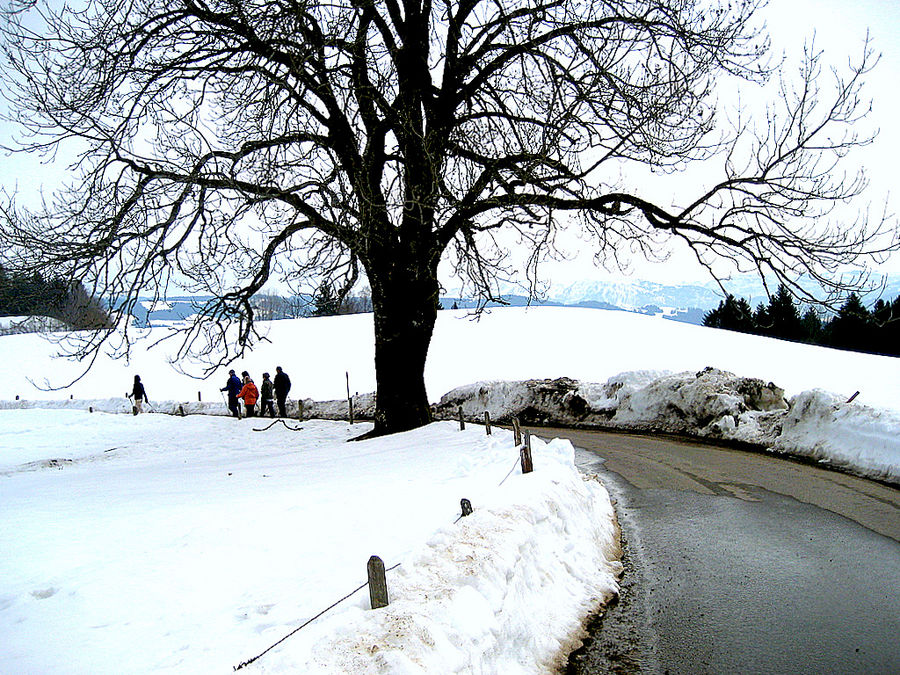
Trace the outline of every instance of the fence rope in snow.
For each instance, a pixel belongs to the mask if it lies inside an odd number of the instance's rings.
[[[498,487],[502,485],[512,474],[520,463],[520,459],[521,458],[517,457],[511,469],[504,478],[498,485]]]
[[[284,426],[289,430],[294,431],[301,431],[304,427],[292,427],[287,424],[283,419],[275,419],[272,423],[262,429],[254,428],[253,427],[253,431],[260,432],[268,430],[280,422]]]
[[[320,617],[367,586],[369,582],[367,581],[340,599],[311,618],[256,656],[235,666],[232,670],[237,671],[254,662],[283,642]],[[391,571],[402,564],[398,563],[384,571]]]
[[[314,616],[273,644],[256,656],[233,667],[234,672],[240,670],[254,662],[314,621],[367,586],[370,583],[367,581]],[[290,430],[295,431],[302,429],[302,427],[295,429],[288,426],[283,419],[277,419],[263,429],[252,429],[255,431],[266,431],[280,421]],[[499,482],[498,487],[502,485],[512,474],[520,463],[520,457],[517,457],[512,467],[505,477]],[[398,567],[403,563],[397,563],[384,571],[389,572]],[[461,514],[454,522],[454,524],[458,523],[464,516]]]

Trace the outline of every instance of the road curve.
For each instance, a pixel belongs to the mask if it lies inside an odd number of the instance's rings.
[[[607,673],[900,673],[900,490],[875,482],[768,455],[655,437],[562,429],[532,429],[538,436],[570,438],[577,449],[576,460],[581,470],[600,473],[615,499],[626,548],[626,568],[620,602],[602,617],[585,649],[572,656],[568,674]]]

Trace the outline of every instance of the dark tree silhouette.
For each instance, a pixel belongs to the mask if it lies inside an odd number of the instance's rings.
[[[802,331],[802,341],[810,343],[817,343],[821,341],[823,329],[823,324],[821,318],[814,308],[809,307],[804,313],[801,319]]]
[[[17,274],[9,275],[0,264],[0,316],[35,316],[55,318],[72,328],[80,330],[106,329],[112,326],[109,313],[97,299],[89,295],[82,284],[69,282],[59,279],[46,280],[38,271],[26,276]]]
[[[323,282],[313,297],[312,302],[313,306],[312,311],[312,316],[332,316],[340,313],[341,300],[328,282]]]
[[[46,268],[87,285],[88,293],[116,299],[124,317],[143,292],[164,295],[169,284],[214,297],[186,332],[182,350],[212,356],[211,369],[236,357],[255,340],[253,298],[275,274],[314,289],[323,281],[338,284],[342,298],[363,273],[372,287],[377,395],[375,434],[413,428],[431,419],[423,373],[438,306],[438,265],[444,258],[483,302],[496,298],[497,279],[512,273],[508,244],[525,253],[524,274],[534,287],[539,262],[554,251],[558,227],[577,224],[608,263],[625,262],[630,254],[656,255],[668,240],[682,241],[707,267],[722,259],[773,276],[801,294],[795,276],[803,272],[835,291],[846,284],[830,275],[839,266],[897,245],[878,239],[880,223],[825,227],[821,216],[859,193],[865,181],[833,171],[847,151],[870,140],[852,129],[864,112],[859,85],[875,60],[868,46],[844,75],[823,76],[820,54],[810,49],[795,82],[782,84],[780,108],[761,116],[757,127],[737,114],[728,129],[717,123],[717,86],[723,78],[754,84],[770,74],[756,13],[762,1],[624,0],[447,0],[265,0],[93,0],[56,8],[22,0],[6,11],[3,42],[8,101],[25,134],[23,148],[72,157],[73,181],[42,212],[24,212],[10,198],[4,206],[3,250],[22,269]],[[718,155],[721,176],[696,190],[654,202],[644,190],[642,167],[666,172]],[[110,336],[100,332],[81,349],[97,350]]]
[[[756,330],[750,307],[745,299],[736,300],[730,293],[725,300],[721,301],[718,307],[705,315],[703,321],[703,325],[710,327],[718,328],[741,332],[752,333]]]
[[[767,335],[785,340],[800,340],[804,333],[800,315],[791,293],[785,285],[780,284],[776,293],[771,297],[766,310],[768,324],[763,332]]]
[[[834,318],[827,324],[825,332],[825,341],[827,345],[842,349],[862,351],[868,350],[873,342],[874,326],[870,312],[863,304],[859,296],[854,293],[849,296]]]

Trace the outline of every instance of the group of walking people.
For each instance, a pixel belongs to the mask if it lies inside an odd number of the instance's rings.
[[[232,368],[229,372],[229,377],[225,386],[220,391],[227,392],[228,402],[228,407],[233,416],[239,419],[243,417],[239,401],[243,401],[246,417],[256,416],[256,403],[260,401],[260,416],[264,416],[268,413],[272,417],[276,416],[274,404],[278,404],[278,416],[287,418],[286,405],[286,400],[291,387],[290,377],[278,365],[274,379],[270,379],[270,374],[265,371],[260,388],[255,384],[247,371],[243,371],[240,379]]]

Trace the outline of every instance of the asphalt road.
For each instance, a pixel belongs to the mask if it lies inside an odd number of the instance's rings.
[[[615,500],[627,551],[621,597],[592,627],[593,639],[571,659],[567,673],[816,673],[900,673],[900,489],[776,457],[659,438],[559,429],[537,429],[538,436],[570,438],[578,449],[576,460],[582,470],[599,472]]]

